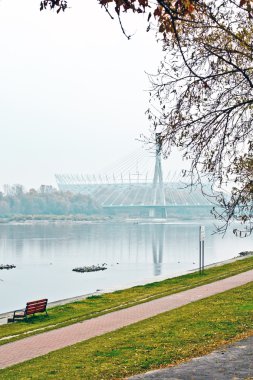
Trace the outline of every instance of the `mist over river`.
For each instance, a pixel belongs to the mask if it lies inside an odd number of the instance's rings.
[[[171,277],[198,268],[199,240],[199,225],[204,224],[206,228],[205,251],[205,265],[229,259],[237,256],[239,252],[252,249],[253,237],[239,238],[234,236],[231,229],[223,239],[221,235],[212,234],[214,230],[213,222],[171,223],[134,221],[116,222],[107,222],[77,223],[73,222],[59,223],[46,222],[42,223],[4,224],[0,225],[0,264],[12,264],[17,265],[15,269],[0,271],[0,313],[24,307],[27,301],[42,298],[48,298],[50,302],[57,300],[96,292],[98,289],[103,291],[130,286],[146,282],[158,281],[166,277]],[[73,267],[102,264],[107,263],[107,270],[98,272],[84,273],[72,272]]]

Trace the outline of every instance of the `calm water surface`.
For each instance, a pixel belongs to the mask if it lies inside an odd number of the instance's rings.
[[[198,233],[199,223],[162,224],[156,223],[131,222],[127,223],[100,223],[80,224],[76,223],[62,224],[47,223],[39,224],[0,225],[0,264],[16,264],[16,269],[0,271],[0,313],[23,307],[27,301],[46,297],[51,301],[77,296],[94,292],[99,289],[105,290],[118,288],[148,281],[157,280],[189,271],[198,267]],[[206,224],[205,263],[209,264],[235,257],[243,250],[252,250],[253,237],[243,239],[237,238],[230,232],[223,238],[219,235],[212,235],[213,227],[211,222]],[[107,270],[99,272],[87,273],[77,273],[72,271],[73,267],[107,263]]]

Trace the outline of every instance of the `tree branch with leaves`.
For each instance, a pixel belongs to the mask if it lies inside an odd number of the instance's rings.
[[[147,13],[147,30],[150,30],[150,23],[156,23],[158,33],[163,41],[165,57],[156,75],[150,77],[152,89],[148,115],[155,131],[160,131],[166,155],[174,145],[182,150],[185,158],[191,160],[191,169],[189,174],[193,182],[202,184],[205,179],[209,181],[221,210],[214,210],[214,215],[225,223],[220,230],[224,231],[232,220],[238,220],[243,223],[247,232],[252,232],[253,204],[253,137],[253,47],[252,43],[253,25],[253,0],[247,0],[118,0],[97,0],[98,4],[104,8],[111,18],[116,14],[123,32],[129,38],[121,20],[121,15],[130,12],[137,14]],[[66,0],[43,0],[41,4],[41,10],[48,8],[65,11],[68,5]],[[227,193],[222,192],[223,188],[232,190]]]
[[[166,55],[156,76],[149,77],[152,83],[151,106],[148,112],[149,118],[153,123],[154,129],[159,129],[167,155],[174,145],[182,150],[185,158],[191,160],[191,166],[190,175],[192,180],[201,184],[206,178],[211,185],[221,210],[215,209],[213,214],[224,223],[219,230],[224,232],[231,220],[240,220],[248,232],[252,232],[253,198],[252,171],[253,111],[253,73],[251,36],[253,31],[252,20],[247,9],[235,5],[233,1],[223,0],[217,5],[217,1],[198,2],[199,11],[195,15],[192,25],[187,21],[177,20],[172,13],[171,17],[172,31],[164,37],[164,48]],[[224,189],[231,189],[231,193],[224,193]]]

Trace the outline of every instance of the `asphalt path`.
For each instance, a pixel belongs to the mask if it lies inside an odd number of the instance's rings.
[[[176,366],[150,372],[131,377],[128,379],[135,380],[246,380],[253,379],[253,336],[222,348],[202,357],[195,358],[185,363]]]

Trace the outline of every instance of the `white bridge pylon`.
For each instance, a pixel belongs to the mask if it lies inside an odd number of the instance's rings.
[[[162,206],[164,206],[163,212],[163,216],[166,218],[167,216],[166,203],[164,187],[163,180],[163,176],[161,159],[162,151],[162,142],[161,135],[160,133],[156,133],[156,157],[154,174],[153,183],[153,203],[154,207],[159,205],[162,209]],[[155,217],[155,209],[151,209],[149,213],[151,217]]]
[[[161,137],[160,139],[160,134],[156,133],[156,158],[154,174],[153,183],[154,193],[153,204],[156,205],[160,205],[164,206],[166,205],[164,188],[163,181],[163,176],[161,160],[162,146]]]

